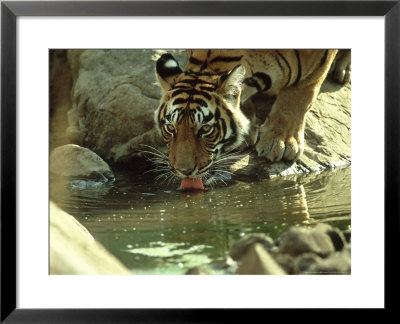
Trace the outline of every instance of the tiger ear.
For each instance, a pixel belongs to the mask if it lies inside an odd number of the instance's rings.
[[[240,99],[242,81],[243,81],[245,73],[245,69],[242,65],[238,65],[230,72],[220,77],[219,84],[217,91],[217,93],[221,95],[227,102],[231,104],[235,107],[238,106]]]
[[[164,54],[157,60],[156,67],[156,72],[158,80],[160,85],[164,91],[168,91],[175,82],[177,76],[182,73],[182,69],[180,68],[178,63],[175,59],[171,54]]]

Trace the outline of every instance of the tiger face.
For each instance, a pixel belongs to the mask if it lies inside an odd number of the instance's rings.
[[[163,93],[159,106],[155,113],[156,122],[167,145],[169,167],[178,178],[192,178],[203,179],[209,177],[219,157],[239,146],[248,130],[249,122],[240,109],[241,84],[244,76],[244,66],[238,65],[231,71],[224,73],[216,73],[210,70],[205,70],[200,72],[190,71],[182,71],[177,61],[169,54],[164,54],[158,60],[156,66],[157,77]]]

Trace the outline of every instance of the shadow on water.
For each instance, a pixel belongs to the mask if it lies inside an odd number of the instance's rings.
[[[264,233],[276,240],[290,225],[306,225],[318,222],[326,222],[343,230],[350,228],[351,200],[351,168],[290,179],[280,177],[254,182],[234,181],[227,185],[219,185],[203,193],[184,193],[177,191],[178,184],[158,184],[150,177],[127,171],[116,171],[116,181],[110,185],[86,188],[68,188],[65,183],[51,182],[51,197],[60,207],[76,217],[107,249],[136,274],[182,274],[192,267],[199,266],[207,267],[212,273],[222,273],[221,267],[234,241],[248,233]]]

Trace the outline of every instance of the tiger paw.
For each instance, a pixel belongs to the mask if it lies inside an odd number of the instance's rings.
[[[304,149],[304,134],[302,130],[298,132],[289,130],[285,132],[281,130],[277,131],[273,126],[269,125],[260,127],[259,139],[256,145],[256,150],[259,157],[263,157],[273,162],[277,162],[282,160],[293,161],[297,159],[302,153]]]

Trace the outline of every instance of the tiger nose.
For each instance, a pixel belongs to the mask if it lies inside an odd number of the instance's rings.
[[[187,176],[191,174],[193,170],[191,169],[177,169],[175,170],[182,174]]]

